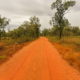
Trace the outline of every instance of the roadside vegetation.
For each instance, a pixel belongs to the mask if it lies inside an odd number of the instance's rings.
[[[71,25],[68,20],[68,19],[65,18],[65,14],[68,13],[68,12],[71,8],[72,7],[74,6],[76,2],[72,0],[68,1],[64,1],[64,2],[61,0],[56,0],[56,1],[52,3],[51,7],[52,11],[54,9],[56,9],[55,15],[54,13],[53,16],[51,20],[50,21],[50,25],[53,27],[49,29],[44,29],[41,34],[44,36],[46,36],[49,40],[55,47],[66,61],[76,69],[79,71],[80,71],[80,30],[79,26],[71,26]]]
[[[21,25],[17,28],[13,30],[11,30],[7,32],[6,32],[5,28],[7,24],[8,25],[9,24],[9,20],[6,18],[4,18],[0,17],[0,25],[1,23],[0,28],[0,63],[2,63],[6,61],[8,58],[9,60],[9,56],[10,58],[14,53],[20,49],[25,45],[26,45],[32,41],[36,39],[40,36],[40,27],[41,25],[38,17],[34,16],[30,18],[29,21],[26,21]]]
[[[72,66],[79,71],[80,71],[80,36],[76,36],[62,37],[64,38],[60,40],[54,36],[55,37],[49,36],[46,37],[50,40],[49,41],[54,45],[52,46],[56,46],[55,47],[59,52],[62,56],[62,58],[63,58]]]

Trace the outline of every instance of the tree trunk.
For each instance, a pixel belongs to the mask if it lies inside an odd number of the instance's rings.
[[[0,32],[0,41],[1,39],[1,30]]]
[[[60,29],[59,39],[62,39],[63,31],[63,29]]]

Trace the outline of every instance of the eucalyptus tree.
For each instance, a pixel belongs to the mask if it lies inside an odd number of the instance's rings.
[[[0,15],[0,39],[1,41],[1,37],[4,35],[2,35],[4,31],[5,33],[5,30],[4,30],[7,25],[9,24],[9,20],[5,17],[1,17]]]
[[[76,2],[71,0],[67,1],[69,0],[63,0],[65,1],[61,0],[56,0],[56,1],[52,3],[51,7],[52,11],[54,9],[56,9],[55,15],[53,16],[51,22],[50,20],[50,24],[51,24],[59,30],[59,34],[60,40],[62,38],[64,27],[69,25],[69,23],[68,19],[65,18],[65,14],[68,12],[69,8],[74,6]]]
[[[35,37],[39,37],[40,33],[40,26],[41,26],[39,18],[35,16],[34,16],[30,18],[30,25],[33,30],[34,34],[33,32],[34,36]]]

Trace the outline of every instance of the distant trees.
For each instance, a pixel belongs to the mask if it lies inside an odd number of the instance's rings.
[[[30,20],[30,28],[31,26],[34,32],[34,36],[36,37],[39,37],[40,33],[40,25],[41,27],[40,21],[38,17],[34,16],[35,17],[31,17]]]
[[[25,35],[30,36],[31,36],[35,38],[39,37],[40,31],[40,25],[41,27],[40,21],[38,17],[34,16],[35,17],[32,17],[28,20],[30,21],[25,21],[20,27],[24,28],[26,31],[24,32],[28,34]]]
[[[63,36],[73,36],[74,35],[72,31],[73,27],[68,26],[64,28],[63,32]]]
[[[72,0],[68,1],[64,1],[64,2],[61,0],[56,0],[56,1],[52,3],[51,7],[52,11],[54,9],[56,9],[56,13],[55,13],[54,18],[53,16],[51,22],[50,20],[50,24],[51,24],[59,30],[59,34],[60,40],[62,38],[64,27],[68,26],[69,24],[68,20],[64,17],[64,16],[70,7],[73,7],[75,5],[75,1],[70,1]]]
[[[40,33],[40,26],[41,26],[39,18],[35,16],[32,17],[28,20],[30,21],[26,21],[20,26],[18,28],[8,32],[7,35],[7,36],[12,38],[13,39],[17,39],[22,42],[31,40],[39,37]]]
[[[80,28],[78,27],[73,27],[72,31],[75,36],[77,36],[78,35],[79,37],[80,33]]]
[[[44,36],[49,36],[51,31],[49,30],[51,29],[44,29],[43,31],[42,29],[41,35]]]
[[[0,15],[0,39],[1,41],[1,36],[2,38],[5,33],[5,29],[4,31],[5,27],[9,24],[9,20],[5,17],[1,17]]]
[[[80,28],[75,26],[71,27],[73,26],[66,26],[68,27],[64,27],[63,34],[63,36],[80,36]],[[45,29],[42,31],[42,35],[45,36],[59,36],[59,29],[55,28],[57,27],[53,27],[50,29]]]

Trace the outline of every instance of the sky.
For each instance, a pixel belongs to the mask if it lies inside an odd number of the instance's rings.
[[[25,21],[30,19],[29,18],[32,16],[36,16],[39,17],[40,21],[41,25],[42,23],[41,29],[48,28],[50,28],[49,21],[54,13],[55,12],[53,9],[53,12],[50,8],[51,4],[56,0],[0,0],[0,15],[4,17],[6,17],[11,20],[10,21],[9,28],[11,29],[15,29],[13,28],[19,27],[17,26],[21,24]],[[80,26],[80,0],[74,0],[76,1],[76,5],[74,7],[70,8],[69,12],[64,16],[68,19],[72,26]]]

